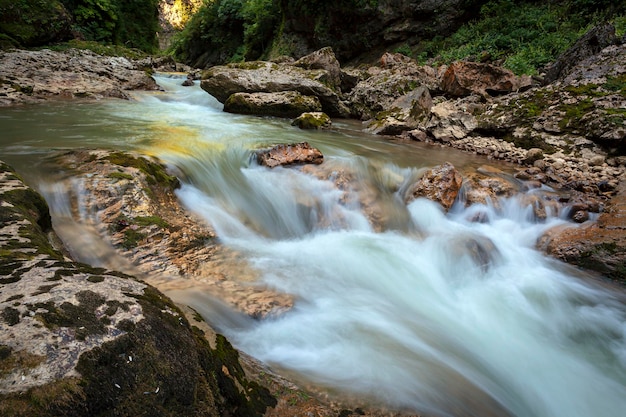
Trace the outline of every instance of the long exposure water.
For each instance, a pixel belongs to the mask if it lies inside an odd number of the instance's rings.
[[[223,320],[215,314],[238,316],[230,311],[215,312],[209,298],[191,290],[176,294],[221,327],[236,346],[301,382],[335,395],[353,395],[365,402],[438,416],[619,417],[626,413],[626,305],[623,293],[598,286],[578,271],[545,256],[535,249],[535,241],[549,228],[565,221],[555,216],[541,222],[515,198],[494,206],[453,207],[448,214],[429,201],[418,199],[405,206],[401,193],[422,169],[448,160],[460,167],[481,165],[483,160],[443,149],[390,141],[357,132],[346,122],[330,132],[303,132],[283,120],[223,114],[220,104],[198,88],[179,88],[180,79],[159,76],[164,93],[137,93],[137,101],[65,102],[0,110],[0,158],[13,165],[30,183],[54,200],[54,185],[40,164],[53,150],[89,147],[137,150],[158,156],[182,173],[183,185],[177,194],[184,205],[212,223],[223,244],[239,251],[258,272],[262,284],[296,297],[294,309],[262,320]],[[330,182],[298,169],[259,167],[250,156],[261,145],[306,140],[323,151],[327,173],[353,173],[352,184],[367,183],[385,212],[380,227],[373,227],[363,208],[363,188],[354,185],[349,199]],[[53,203],[57,228],[82,226],[61,221],[62,215]],[[61,234],[67,241],[85,232]],[[485,221],[474,222],[478,212]]]

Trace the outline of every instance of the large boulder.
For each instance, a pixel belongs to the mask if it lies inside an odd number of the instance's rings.
[[[321,111],[322,107],[318,98],[314,96],[305,96],[295,91],[284,91],[286,92],[268,93],[236,93],[231,95],[224,104],[224,111],[233,113],[253,115],[272,116],[288,118],[294,118],[305,112],[317,112]]]
[[[364,76],[365,78],[356,85],[349,95],[350,106],[353,116],[366,120],[374,118],[380,112],[394,109],[394,102],[404,96],[411,96],[416,89],[425,88],[431,92],[438,91],[438,83],[435,70],[428,66],[420,66],[416,61],[399,54],[385,54],[381,59],[381,65],[377,67],[371,67]]]
[[[0,106],[26,102],[35,102],[50,98],[92,98],[113,97],[131,99],[128,90],[158,90],[159,88],[154,79],[147,74],[144,68],[138,68],[135,63],[124,57],[101,56],[90,51],[71,49],[63,53],[44,49],[37,51],[14,50],[0,53]]]
[[[274,406],[276,401],[269,391],[246,377],[241,370],[238,354],[222,335],[210,342],[200,329],[192,327],[180,309],[156,289],[127,275],[71,261],[49,243],[50,217],[45,200],[31,189],[4,163],[0,163],[0,252],[0,376],[0,415],[5,416],[53,416],[113,415],[124,416],[150,415],[159,416],[202,415],[206,416],[239,415],[262,416],[268,406]]]
[[[283,166],[299,164],[321,164],[323,161],[323,154],[317,149],[311,146],[306,142],[291,144],[283,144],[277,145],[271,148],[257,151],[256,157],[259,164],[271,168],[279,166]]]
[[[531,85],[531,80],[529,76],[519,77],[514,75],[511,71],[504,68],[489,64],[463,61],[451,63],[441,78],[441,89],[446,93],[454,97],[460,97],[472,94],[487,95],[499,95],[509,93]]]
[[[417,198],[422,197],[439,203],[446,211],[450,209],[457,198],[463,182],[462,176],[451,163],[447,162],[425,172],[421,179],[408,189],[405,200],[408,203]]]
[[[337,59],[331,47],[326,47],[298,59],[294,64],[295,66],[309,70],[317,70],[315,69],[325,70],[328,74],[328,76],[325,82],[336,90],[341,89],[342,81],[342,72],[339,61]]]
[[[210,68],[202,74],[201,87],[223,104],[233,93],[273,93],[289,91],[296,91],[307,96],[317,96],[322,106],[322,110],[331,116],[345,117],[349,116],[349,111],[338,93],[322,81],[328,78],[328,71],[320,69],[308,70],[288,64],[280,64],[258,61],[239,64],[230,64],[226,66],[218,66]]]

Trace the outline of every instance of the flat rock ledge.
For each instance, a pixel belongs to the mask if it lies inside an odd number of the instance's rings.
[[[303,142],[292,144],[280,144],[268,149],[260,150],[256,152],[256,158],[259,164],[271,168],[279,166],[286,166],[300,164],[313,164],[318,165],[323,162],[323,154],[318,149],[313,147],[307,142]]]

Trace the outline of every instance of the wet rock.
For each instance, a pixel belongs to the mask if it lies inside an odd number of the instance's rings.
[[[472,62],[459,61],[451,64],[444,73],[441,82],[441,89],[449,95],[457,97],[466,96],[471,94],[488,95],[494,96],[508,93],[525,88],[530,87],[531,81],[529,77],[520,77],[516,76],[509,70],[494,65]]]
[[[292,121],[292,125],[306,130],[315,129],[326,129],[331,127],[332,122],[329,116],[322,112],[307,112],[302,114]]]
[[[599,272],[626,285],[626,195],[623,183],[618,194],[609,201],[605,209],[600,215],[597,221],[587,222],[577,227],[561,227],[550,230],[539,240],[538,247],[544,250],[549,254],[566,262]],[[577,211],[581,217],[585,217],[585,212]]]
[[[323,161],[323,155],[319,150],[311,146],[306,142],[291,144],[283,144],[275,146],[269,149],[257,151],[256,157],[259,164],[271,168],[278,166],[282,166],[298,164],[321,164]]]
[[[172,415],[176,414],[218,416],[223,414],[261,416],[267,408],[276,405],[276,399],[262,386],[251,383],[242,372],[237,353],[224,337],[217,336],[212,346],[202,332],[195,331],[176,305],[156,289],[125,274],[74,262],[65,257],[50,244],[46,234],[49,230],[47,207],[40,196],[22,183],[12,170],[0,161],[0,251],[0,280],[2,287],[0,324],[0,411],[3,416],[96,415],[106,412],[118,415]]]
[[[286,92],[268,93],[236,93],[231,95],[224,104],[224,111],[232,113],[252,115],[274,116],[288,118],[293,118],[305,112],[320,112],[322,107],[318,98],[314,96],[306,96],[294,91],[284,91]]]
[[[194,84],[194,76],[190,74],[190,75],[186,76],[188,77],[183,81],[182,86],[187,86],[185,87],[193,86]]]
[[[463,184],[462,193],[466,205],[477,204],[493,204],[497,206],[499,198],[505,198],[513,196],[520,191],[519,184],[515,184],[515,180],[501,171],[493,169],[480,169],[475,173],[465,175]]]
[[[138,68],[135,63],[124,57],[112,57],[98,55],[90,51],[71,49],[61,53],[44,49],[37,51],[14,50],[0,54],[0,77],[3,81],[0,85],[0,106],[36,102],[51,98],[98,98],[111,97],[129,99],[128,90],[159,90],[158,85],[142,68]]]
[[[427,171],[420,180],[410,187],[406,196],[405,201],[408,203],[419,197],[423,197],[441,204],[445,210],[448,210],[454,203],[461,188],[463,179],[461,175],[452,164],[446,162]]]

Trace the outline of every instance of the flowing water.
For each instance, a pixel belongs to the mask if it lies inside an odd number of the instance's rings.
[[[174,294],[217,324],[236,346],[301,382],[334,395],[354,395],[362,401],[439,416],[618,417],[626,414],[626,305],[622,292],[600,287],[576,270],[546,257],[533,247],[543,231],[564,221],[555,216],[539,222],[515,197],[493,206],[454,207],[447,215],[435,204],[420,198],[405,206],[401,194],[422,169],[448,160],[460,167],[478,166],[486,161],[449,150],[386,140],[359,133],[347,121],[332,132],[304,132],[290,126],[287,121],[225,114],[217,102],[198,88],[178,88],[181,79],[158,77],[166,93],[138,93],[136,102],[59,103],[0,110],[0,158],[11,164],[51,200],[59,195],[49,173],[39,168],[52,150],[81,147],[133,149],[159,156],[180,171],[184,184],[177,195],[186,207],[206,218],[215,228],[223,244],[240,252],[258,273],[259,283],[296,297],[294,309],[262,320],[243,319],[193,288]],[[354,179],[348,189],[339,191],[330,180],[296,169],[258,167],[251,158],[253,149],[264,144],[307,140],[324,152],[326,171],[336,178],[348,171]],[[57,229],[77,229],[77,233],[60,233],[68,245],[85,246],[76,236],[96,236],[63,215],[63,204],[52,204]],[[78,256],[93,263],[132,268],[88,251]],[[369,197],[380,216],[377,227],[373,227],[364,208]]]

